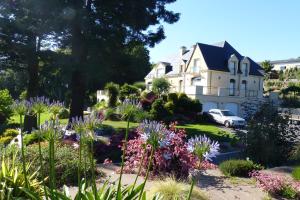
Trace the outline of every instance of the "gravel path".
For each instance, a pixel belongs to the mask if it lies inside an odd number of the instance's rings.
[[[201,190],[205,192],[209,199],[214,200],[262,200],[268,195],[261,190],[262,189],[257,188],[253,180],[245,178],[228,178],[224,177],[218,169],[214,170],[207,170],[199,175],[197,178],[199,180],[197,185]],[[107,166],[101,166],[100,168],[107,176],[111,181],[117,180],[120,176],[115,172],[120,168],[114,165]],[[122,180],[123,185],[133,184],[136,175],[132,174],[124,174]],[[145,189],[148,191],[155,182],[151,180],[149,180],[146,185]],[[76,192],[78,188],[75,187],[71,187],[69,192],[73,198]],[[142,183],[144,178],[139,178],[137,183]],[[99,185],[101,184],[101,180],[98,184]]]

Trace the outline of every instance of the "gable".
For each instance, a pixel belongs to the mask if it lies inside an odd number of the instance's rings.
[[[201,70],[203,69],[207,70],[208,69],[205,61],[203,57],[202,53],[199,48],[200,47],[196,46],[191,54],[190,58],[187,62],[187,63],[186,67],[185,72],[190,72],[192,67],[193,67],[194,63],[195,58],[196,59],[199,59],[200,64],[200,68]]]

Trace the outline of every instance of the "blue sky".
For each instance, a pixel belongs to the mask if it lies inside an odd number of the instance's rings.
[[[226,40],[243,55],[251,57],[254,61],[285,59],[292,58],[300,56],[300,0],[177,0],[177,2],[167,7],[174,11],[181,13],[181,18],[177,23],[169,25],[165,24],[165,33],[167,38],[150,50],[151,61],[156,62],[173,53],[179,52],[179,47],[183,45],[189,47],[197,42],[210,44]]]

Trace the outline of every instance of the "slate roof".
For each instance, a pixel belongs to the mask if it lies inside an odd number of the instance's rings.
[[[245,57],[243,56],[238,52],[226,41],[212,45],[197,43],[197,44],[201,51],[207,66],[210,70],[223,71],[229,72],[228,65],[228,60],[233,54],[237,57],[239,61],[242,61]],[[250,62],[250,70],[249,75],[263,76],[264,75],[260,72],[263,71],[263,70],[260,65],[253,61],[252,59],[248,58]]]
[[[207,65],[210,70],[223,71],[229,72],[228,65],[228,60],[234,53],[240,62],[246,57],[243,56],[237,51],[226,41],[223,41],[218,43],[211,45],[201,43],[197,43],[194,47],[198,46],[200,49]],[[166,65],[171,65],[173,70],[169,72],[165,75],[176,75],[180,73],[180,65],[182,61],[189,62],[196,48],[191,48],[186,51],[181,58],[178,53],[173,54],[164,59],[159,63],[163,63]],[[251,58],[247,57],[250,62],[250,70],[249,74],[257,76],[263,76],[263,70],[260,65],[253,61]],[[155,73],[153,68],[152,71],[145,77],[147,77]],[[241,73],[240,70],[237,72]]]

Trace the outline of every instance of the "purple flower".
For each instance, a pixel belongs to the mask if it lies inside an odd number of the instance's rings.
[[[169,145],[170,143],[168,136],[170,133],[170,132],[166,127],[165,125],[156,121],[150,121],[146,120],[142,122],[138,128],[139,133],[140,131],[140,136],[143,141],[147,144],[149,144],[153,147],[156,148],[161,147],[165,147]]]
[[[49,99],[48,99],[43,96],[42,97],[38,97],[30,98],[29,102],[30,102],[32,109],[33,112],[36,113],[40,113],[38,114],[45,112],[47,108],[49,105]]]
[[[11,105],[11,110],[12,108],[13,112],[19,115],[22,115],[23,116],[29,113],[30,113],[31,107],[31,103],[29,101],[25,100],[19,101],[20,100],[15,100],[12,106]]]
[[[210,160],[218,154],[220,149],[219,144],[217,141],[213,141],[209,138],[207,136],[203,135],[204,136],[198,136],[194,138],[192,138],[188,140],[187,149],[192,153],[193,153],[202,161],[203,157],[206,160]]]
[[[61,102],[57,101],[53,101],[49,106],[50,107],[49,109],[50,113],[51,113],[55,116],[60,112],[63,107],[64,109],[64,104]]]

